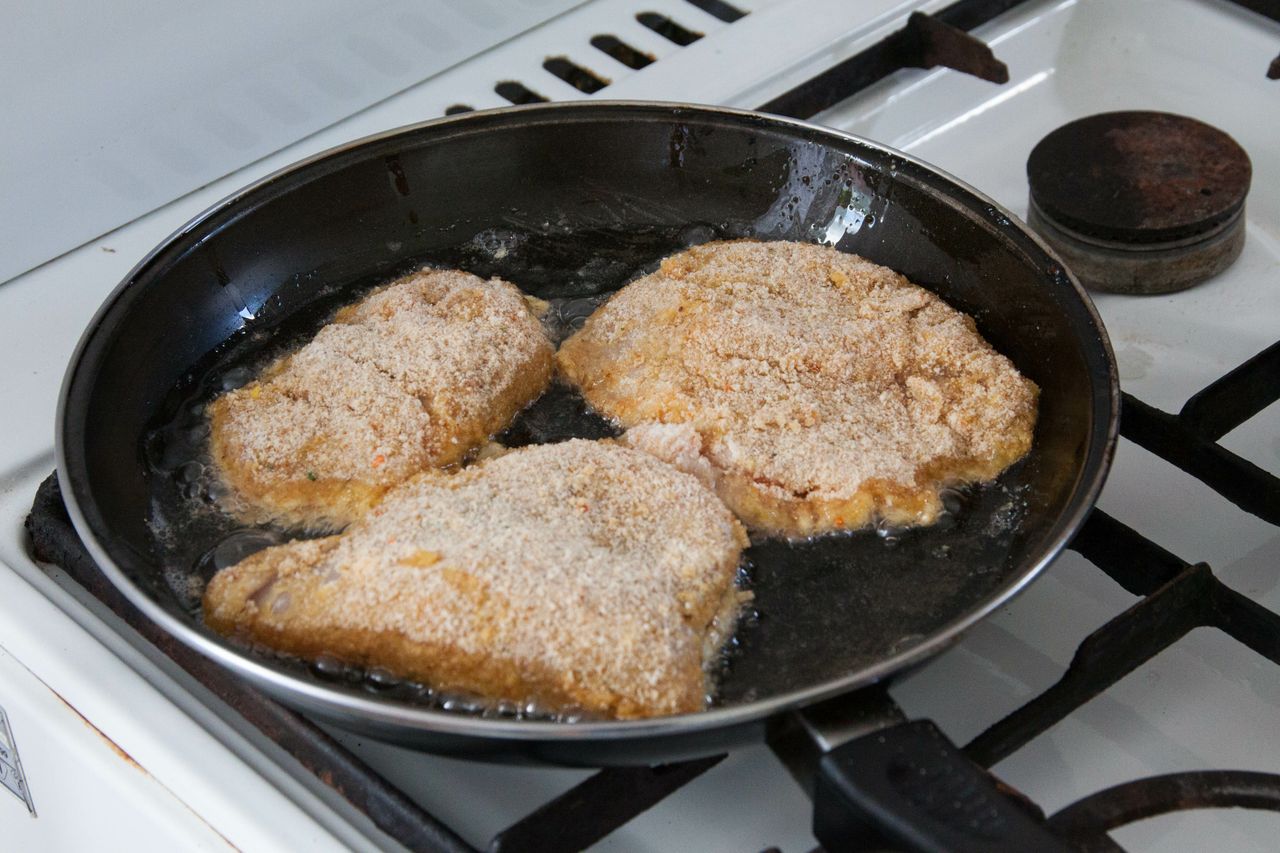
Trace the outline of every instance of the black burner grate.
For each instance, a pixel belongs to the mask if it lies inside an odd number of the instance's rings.
[[[1223,585],[1206,564],[1190,564],[1098,510],[1070,546],[1140,600],[1083,639],[1061,680],[974,738],[964,752],[986,768],[1024,746],[1197,627],[1213,627],[1280,665],[1280,616]],[[57,566],[288,754],[336,796],[366,815],[380,830],[410,850],[472,850],[467,843],[306,718],[279,705],[165,634],[120,595],[98,570],[72,529],[54,477],[40,486],[27,525],[36,559]],[[1280,346],[1279,342],[1194,396],[1176,416],[1124,395],[1121,434],[1205,482],[1236,505],[1272,524],[1280,524],[1280,479],[1219,446],[1218,439],[1280,398]],[[1002,83],[1001,65],[984,45],[963,34],[1027,0],[960,0],[931,17],[914,15],[905,29],[770,102],[764,110],[796,117],[810,117],[902,68],[946,65]],[[651,768],[604,769],[496,835],[488,846],[491,851],[531,850],[576,851],[594,843],[714,766],[723,756]],[[1087,797],[1047,819],[1049,827],[1088,851],[1119,849],[1105,833],[1129,822],[1181,809],[1231,806],[1280,810],[1280,775],[1210,770],[1136,780]],[[1236,0],[1266,15],[1280,15],[1271,0]]]

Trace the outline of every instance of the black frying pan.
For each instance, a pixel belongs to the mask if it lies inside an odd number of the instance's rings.
[[[273,175],[203,213],[142,261],[108,299],[80,343],[65,380],[59,417],[59,475],[75,526],[106,573],[132,601],[168,631],[295,707],[336,724],[423,749],[591,765],[668,759],[717,752],[800,720],[792,712],[886,679],[946,648],[964,630],[1018,592],[1054,558],[1085,518],[1101,487],[1116,437],[1117,387],[1112,355],[1098,318],[1080,287],[1036,237],[992,201],[918,161],[864,140],[810,125],[749,113],[669,105],[592,102],[509,109],[431,122],[350,144]],[[447,711],[394,688],[382,693],[232,645],[206,630],[174,575],[183,576],[230,527],[211,512],[195,520],[169,517],[185,484],[177,431],[198,426],[198,403],[230,375],[321,321],[325,312],[370,285],[423,262],[453,265],[484,275],[500,275],[572,316],[679,248],[718,237],[826,241],[900,271],[974,317],[982,334],[1042,388],[1034,450],[995,485],[969,491],[948,524],[886,537],[871,532],[798,544],[762,540],[748,551],[759,622],[742,629],[715,707],[703,713],[649,720],[563,723]],[[542,441],[603,431],[564,394],[537,405],[507,435],[510,441]],[[828,778],[843,778],[836,762],[828,762]]]

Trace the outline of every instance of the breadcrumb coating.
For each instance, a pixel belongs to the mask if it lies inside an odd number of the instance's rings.
[[[454,465],[508,424],[515,414],[545,389],[551,377],[552,347],[518,289],[498,279],[484,280],[463,272],[425,269],[381,287],[341,311],[304,346],[267,367],[256,381],[218,397],[210,406],[212,458],[233,495],[227,509],[253,524],[267,521],[315,529],[337,529],[362,515],[390,488],[423,469]]]
[[[204,598],[205,621],[213,629],[307,657],[330,654],[352,663],[380,666],[445,690],[465,690],[496,699],[529,700],[623,718],[690,712],[705,707],[705,666],[731,631],[744,595],[733,583],[747,535],[722,502],[696,479],[649,455],[608,441],[575,441],[526,447],[475,464],[457,473],[427,471],[395,489],[369,514],[340,535],[271,547],[215,575]]]
[[[791,242],[730,241],[705,244],[666,258],[657,272],[634,281],[613,296],[556,354],[559,367],[597,411],[631,429],[622,439],[698,474],[748,526],[768,533],[798,537],[885,522],[897,525],[931,524],[938,516],[942,488],[991,479],[1028,452],[1034,431],[1038,388],[981,338],[972,320],[892,270],[831,248]]]

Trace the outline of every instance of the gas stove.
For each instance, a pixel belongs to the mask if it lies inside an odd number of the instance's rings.
[[[538,12],[470,45],[479,53],[391,95],[409,71],[338,107],[351,113],[321,130],[311,124],[219,164],[226,176],[165,183],[150,211],[97,207],[31,252],[25,265],[45,261],[0,285],[5,439],[0,465],[0,614],[0,779],[17,797],[0,797],[0,820],[15,849],[78,849],[89,845],[151,849],[454,849],[811,850],[812,804],[766,745],[676,766],[601,771],[503,766],[421,754],[320,726],[275,705],[157,634],[103,583],[66,527],[50,484],[54,407],[61,376],[78,336],[108,291],[164,236],[219,198],[283,165],[359,136],[446,113],[543,100],[637,98],[761,107],[868,137],[938,165],[1025,218],[1029,211],[1026,160],[1041,138],[1079,118],[1126,109],[1190,116],[1230,135],[1253,161],[1241,254],[1227,269],[1183,291],[1157,295],[1094,294],[1118,359],[1124,400],[1121,445],[1098,509],[1066,553],[1019,598],[889,691],[909,718],[928,718],[1065,833],[1134,850],[1271,849],[1280,821],[1280,547],[1280,406],[1280,301],[1273,293],[1280,265],[1280,156],[1274,144],[1280,5],[1259,0],[963,0],[952,2],[786,0],[598,0],[583,4],[525,4]]]

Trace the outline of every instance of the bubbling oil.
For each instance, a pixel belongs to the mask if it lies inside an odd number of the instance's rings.
[[[246,526],[227,510],[235,501],[210,458],[207,404],[220,394],[246,385],[268,364],[304,343],[341,307],[396,275],[383,275],[343,287],[325,286],[304,310],[274,319],[268,310],[200,362],[169,395],[142,446],[152,490],[150,528],[167,585],[177,603],[197,621],[205,586],[214,574],[265,548],[294,539],[331,534],[333,530],[293,531],[277,525]],[[558,344],[575,332],[621,286],[654,270],[660,259],[677,250],[712,240],[749,236],[751,223],[698,223],[636,231],[599,233],[533,233],[511,230],[481,232],[471,240],[405,266],[400,272],[431,266],[459,268],[483,276],[500,276],[549,304],[541,319],[550,339]],[[366,668],[326,654],[310,662],[257,645],[251,651],[295,674],[354,691],[420,707],[486,718],[570,723],[594,718],[580,708],[553,708],[532,700],[495,699],[439,690],[376,666]],[[734,629],[706,667],[709,706],[752,700],[769,692],[758,683],[736,685],[728,701],[722,688],[732,682],[745,655],[756,654],[775,608],[788,598],[787,569],[763,564],[784,550],[752,546],[745,554],[736,582],[741,589],[756,589],[756,600],[745,604]],[[580,438],[596,439],[619,435],[618,425],[594,413],[574,388],[557,381],[495,438],[510,447]],[[867,542],[876,542],[887,556],[902,544],[962,526],[969,507],[988,487],[942,490],[943,513],[931,528],[900,528],[877,522],[870,530],[841,532],[816,539],[849,541],[853,553],[865,553]],[[991,516],[988,534],[1001,535],[1015,526],[1026,504],[1013,495]],[[928,552],[941,566],[951,560],[950,543],[942,539]]]
[[[217,471],[210,454],[207,404],[219,395],[246,385],[270,363],[305,343],[338,310],[398,273],[355,282],[346,288],[324,284],[308,307],[287,317],[274,317],[266,309],[244,329],[198,363],[170,393],[141,444],[152,494],[149,528],[167,588],[181,608],[198,621],[206,584],[216,573],[265,548],[295,539],[332,534],[333,530],[297,530],[269,523],[248,527],[234,516],[235,498]],[[624,282],[650,271],[660,258],[690,245],[745,233],[746,224],[694,224],[592,235],[553,232],[552,223],[544,223],[539,234],[513,229],[489,229],[443,252],[405,265],[399,275],[426,266],[463,269],[479,275],[503,277],[550,304],[541,319],[550,340],[558,344],[579,329],[588,317]],[[252,651],[291,671],[411,704],[485,717],[572,722],[592,717],[580,708],[551,708],[534,701],[491,700],[476,696],[434,690],[429,685],[399,678],[381,667],[364,668],[328,655],[309,662],[256,645]],[[592,412],[575,389],[557,382],[495,438],[507,446],[618,435],[617,426]]]
[[[488,719],[523,720],[568,723],[605,719],[600,715],[575,706],[554,707],[532,699],[491,698],[459,691],[440,690],[420,681],[401,677],[386,669],[378,666],[367,667],[344,661],[332,655],[322,655],[309,662],[258,646],[254,651],[292,668],[303,667],[319,680],[346,689],[427,709]]]

